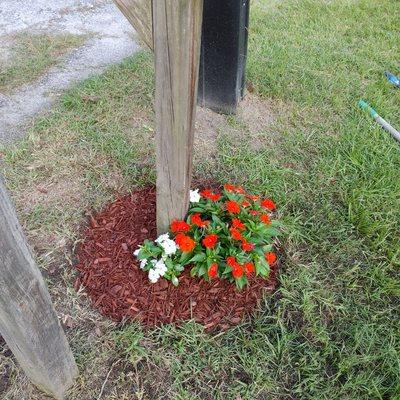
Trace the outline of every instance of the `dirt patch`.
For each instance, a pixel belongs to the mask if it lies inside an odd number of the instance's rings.
[[[77,252],[78,263],[76,267],[79,273],[75,286],[77,290],[84,285],[94,307],[104,315],[118,321],[125,319],[138,320],[146,326],[154,326],[166,323],[174,323],[192,319],[204,325],[207,330],[226,329],[241,322],[245,316],[254,311],[265,292],[272,292],[276,286],[277,267],[272,268],[269,280],[253,277],[250,281],[250,285],[241,291],[236,290],[235,285],[225,280],[215,280],[210,283],[202,279],[190,277],[189,268],[179,277],[179,286],[175,287],[164,279],[155,284],[151,284],[132,253],[145,239],[156,237],[156,193],[154,187],[139,190],[118,199],[90,218],[90,223],[83,233],[84,239]]]
[[[212,171],[216,163],[218,155],[218,142],[219,134],[225,132],[230,129],[230,128],[226,120],[226,116],[219,114],[209,109],[201,107],[197,107],[196,116],[194,147],[195,148],[194,155],[194,162],[195,168],[199,168],[201,174],[205,175],[207,171]]]
[[[221,134],[241,141],[255,150],[264,146],[269,145],[277,139],[278,135],[275,128],[280,113],[288,107],[271,100],[265,100],[251,93],[247,93],[243,100],[239,104],[236,115],[227,115],[219,114],[207,108],[198,107],[196,117],[195,146],[196,150],[195,155],[195,161],[201,163],[206,158],[208,158],[207,163],[212,162],[218,152],[218,140]]]
[[[79,204],[83,190],[83,186],[81,177],[77,173],[75,176],[75,180],[70,179],[70,176],[61,177],[54,182],[50,181],[41,183],[32,188],[32,190],[25,192],[21,198],[21,203],[26,204],[25,211],[27,214],[31,212],[35,206],[40,205],[43,207],[49,207],[56,204],[60,204],[67,199],[70,202],[74,204]],[[49,175],[53,172],[49,171]]]
[[[207,108],[197,107],[196,116],[196,132],[198,133],[197,138],[200,141],[213,141],[217,138],[219,129],[225,129],[228,125],[226,121],[226,117],[211,110]]]
[[[276,110],[274,109],[274,105],[271,100],[264,100],[259,97],[252,94],[248,93],[241,102],[238,109],[238,116],[239,120],[243,122],[247,127],[250,133],[255,134],[264,131],[270,127],[275,123],[276,117]]]

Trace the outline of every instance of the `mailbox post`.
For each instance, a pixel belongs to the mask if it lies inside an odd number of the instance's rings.
[[[238,104],[243,96],[245,81],[245,72],[247,52],[248,29],[250,0],[204,0],[201,53],[199,77],[198,98],[198,103],[202,106],[210,108],[218,112],[227,113],[235,113]]]

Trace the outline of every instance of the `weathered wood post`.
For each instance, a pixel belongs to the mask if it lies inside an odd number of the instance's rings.
[[[155,100],[156,122],[156,156],[157,178],[157,228],[159,233],[166,232],[171,220],[184,218],[188,208],[192,169],[192,160],[199,65],[203,0],[154,0],[153,5],[153,31],[155,62],[156,86]]]
[[[0,332],[24,371],[34,384],[44,391],[58,399],[63,399],[67,390],[73,383],[78,371],[66,338],[53,307],[50,297],[40,272],[34,261],[30,251],[13,207],[0,177]]]
[[[114,0],[114,2],[133,27],[134,27],[141,41],[142,41],[151,49],[153,49],[152,26],[152,8],[151,4],[152,0]]]

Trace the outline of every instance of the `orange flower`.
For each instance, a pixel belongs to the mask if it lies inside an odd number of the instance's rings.
[[[250,202],[246,200],[242,201],[241,205],[246,208],[247,207],[251,206]]]
[[[255,272],[255,267],[253,263],[252,262],[248,262],[244,264],[244,267],[246,271],[246,274],[249,275]]]
[[[225,203],[227,211],[229,211],[231,213],[239,213],[240,211],[240,207],[238,203],[234,201],[228,201]]]
[[[244,270],[242,266],[238,264],[236,264],[232,266],[232,274],[234,278],[239,278],[243,276]]]
[[[194,248],[196,243],[195,242],[192,238],[181,233],[180,233],[176,236],[175,241],[183,253],[184,252],[191,252]]]
[[[253,195],[249,195],[246,197],[252,200],[252,201],[256,201],[260,199],[260,196]]]
[[[203,245],[207,248],[214,248],[218,240],[218,236],[215,234],[209,234],[211,235],[206,235],[204,239],[202,241]]]
[[[250,210],[249,213],[254,216],[258,215],[258,211],[254,210]]]
[[[186,232],[190,230],[190,225],[185,222],[185,221],[173,220],[170,227],[172,232],[175,233],[182,232]]]
[[[185,235],[182,233],[178,233],[175,237],[175,242],[179,245]]]
[[[236,261],[235,257],[231,256],[228,256],[226,259],[227,264],[232,268],[232,275],[236,278],[238,278],[242,276],[244,271],[242,266]]]
[[[270,210],[275,210],[276,208],[276,206],[274,202],[270,199],[266,199],[261,202],[261,204],[262,206]]]
[[[243,240],[242,243],[242,248],[243,250],[248,252],[253,250],[255,246],[253,243],[248,242],[245,240]]]
[[[228,256],[226,259],[227,264],[230,266],[232,266],[236,264],[236,260],[235,257],[231,256]]]
[[[203,221],[199,213],[198,213],[191,215],[191,219],[192,223],[198,226],[199,227],[203,227],[207,226],[210,222],[211,221]]]
[[[218,201],[221,197],[221,195],[217,193],[215,193],[208,189],[206,189],[201,192],[200,193],[201,196],[205,198],[209,199],[213,201]]]
[[[241,234],[237,229],[233,228],[231,228],[230,231],[231,235],[234,240],[242,240],[242,238]]]
[[[218,264],[216,263],[212,263],[214,264],[211,264],[208,270],[208,276],[212,279],[217,277],[218,275]]]
[[[234,192],[236,188],[234,185],[230,184],[225,184],[224,186],[225,190],[229,191]]]
[[[267,224],[267,225],[271,223],[269,216],[267,214],[263,214],[260,216],[260,220],[264,223]]]
[[[246,228],[244,224],[240,219],[236,218],[232,220],[232,226],[237,229],[240,230],[244,230]]]
[[[245,194],[245,190],[240,186],[236,186],[231,184],[225,184],[224,186],[225,190],[232,192],[238,193],[241,194]]]
[[[277,259],[277,258],[276,254],[272,252],[269,252],[265,254],[265,258],[269,265],[271,265],[275,264],[275,263]]]

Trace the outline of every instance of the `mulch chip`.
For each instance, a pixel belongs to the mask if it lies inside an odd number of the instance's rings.
[[[204,325],[208,332],[217,329],[224,330],[240,323],[245,316],[252,313],[265,293],[274,291],[277,284],[277,265],[272,268],[269,280],[253,278],[249,286],[240,291],[236,289],[235,285],[225,280],[215,280],[210,283],[203,279],[190,277],[190,267],[186,269],[179,278],[179,286],[175,287],[168,281],[161,279],[155,284],[149,282],[147,273],[140,270],[139,264],[132,253],[146,239],[156,239],[156,195],[154,187],[139,190],[119,198],[105,207],[101,212],[90,216],[87,227],[83,230],[83,241],[77,250],[78,263],[76,267],[79,273],[75,285],[76,291],[83,285],[95,308],[102,314],[116,321],[126,320],[137,320],[146,326],[155,326],[167,323],[175,323],[192,319]]]

